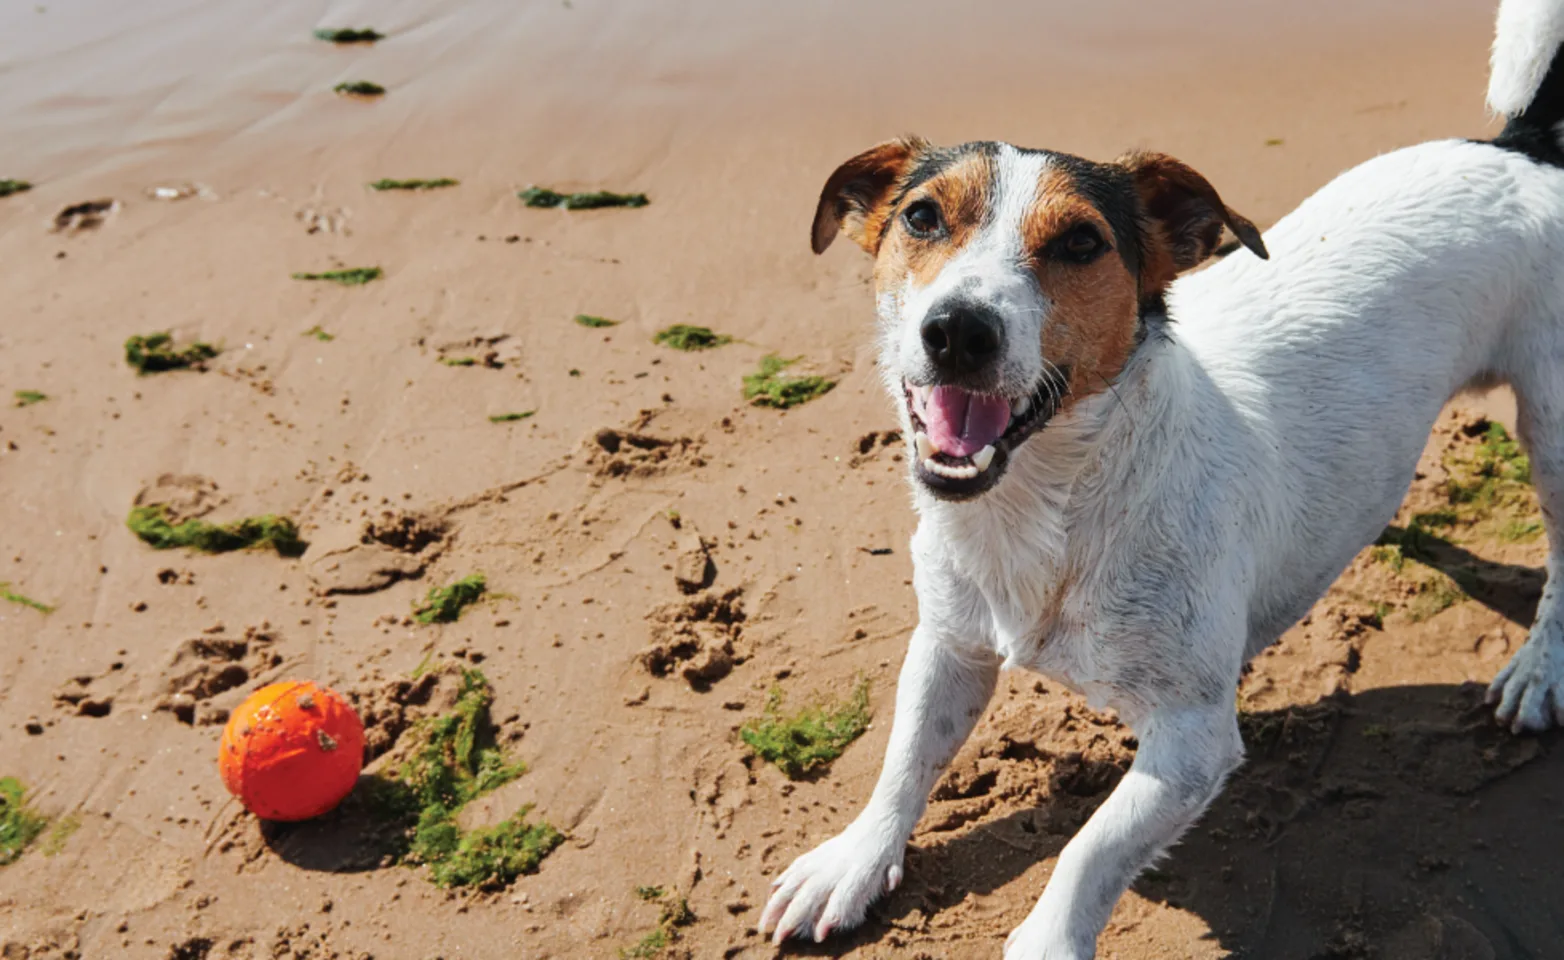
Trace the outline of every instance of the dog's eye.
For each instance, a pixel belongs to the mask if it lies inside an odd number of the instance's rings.
[[[1056,256],[1060,259],[1079,264],[1090,263],[1106,249],[1106,244],[1098,230],[1089,224],[1078,224],[1059,237],[1052,245]]]
[[[908,230],[916,237],[925,238],[931,236],[939,230],[941,225],[939,212],[935,204],[927,200],[921,200],[910,205],[903,215],[903,220]]]

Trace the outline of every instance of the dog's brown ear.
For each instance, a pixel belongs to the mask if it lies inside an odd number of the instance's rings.
[[[1147,215],[1160,230],[1170,262],[1164,261],[1161,272],[1168,275],[1158,277],[1155,260],[1164,258],[1148,257],[1147,267],[1152,267],[1152,276],[1146,278],[1156,286],[1165,285],[1177,273],[1203,262],[1216,248],[1225,224],[1245,247],[1262,259],[1268,259],[1268,254],[1258,230],[1252,222],[1228,208],[1210,183],[1195,170],[1173,157],[1154,152],[1136,152],[1121,158],[1118,162],[1130,172]]]
[[[887,205],[895,185],[927,146],[927,142],[915,137],[907,137],[881,143],[843,163],[830,177],[822,190],[812,226],[812,249],[817,254],[827,250],[838,232],[845,233],[869,253],[876,253],[888,214]]]

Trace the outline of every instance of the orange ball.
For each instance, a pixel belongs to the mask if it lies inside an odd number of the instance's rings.
[[[218,769],[227,788],[249,811],[266,820],[295,821],[317,817],[335,808],[354,789],[362,764],[364,737],[363,724],[350,704],[338,693],[305,680],[271,684],[250,695],[231,716],[222,735]]]

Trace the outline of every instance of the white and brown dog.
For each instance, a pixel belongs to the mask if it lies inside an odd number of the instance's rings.
[[[1564,723],[1564,146],[1564,0],[1503,0],[1488,100],[1510,122],[1494,142],[1440,141],[1395,151],[1340,175],[1262,237],[1197,172],[1168,156],[1138,153],[1110,164],[991,142],[939,149],[914,138],[884,143],[846,162],[826,183],[812,229],[817,253],[842,231],[874,256],[883,373],[915,447],[910,478],[921,522],[912,542],[920,620],[902,668],[885,766],[866,809],[839,835],[799,858],[778,878],[761,922],[777,939],[825,936],[860,923],[869,904],[901,881],[904,847],[939,776],[982,714],[1002,666],[1037,669],[1118,714],[1140,741],[1132,769],[1061,854],[1044,894],[1004,948],[1010,960],[1088,959],[1120,893],[1198,818],[1243,758],[1234,694],[1243,664],[1295,622],[1395,514],[1441,405],[1467,387],[1511,384],[1549,535],[1548,581],[1528,640],[1491,686],[1499,719],[1521,732]],[[1225,225],[1249,250],[1181,280],[1174,277],[1211,255]]]

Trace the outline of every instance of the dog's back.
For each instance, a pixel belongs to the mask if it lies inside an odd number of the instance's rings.
[[[1232,406],[1230,429],[1245,435],[1246,470],[1239,482],[1268,491],[1249,500],[1264,507],[1251,520],[1264,547],[1256,550],[1258,649],[1291,624],[1360,548],[1388,524],[1408,486],[1430,427],[1447,400],[1464,389],[1509,382],[1520,396],[1523,434],[1532,447],[1564,446],[1564,157],[1559,126],[1564,119],[1564,69],[1556,52],[1564,30],[1564,3],[1521,0],[1503,8],[1490,102],[1512,114],[1502,134],[1491,143],[1453,140],[1424,143],[1375,158],[1338,177],[1265,233],[1269,262],[1239,256],[1176,282],[1169,295],[1177,336]],[[1525,44],[1504,31],[1524,31]]]

